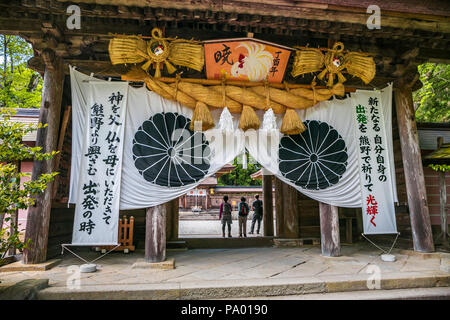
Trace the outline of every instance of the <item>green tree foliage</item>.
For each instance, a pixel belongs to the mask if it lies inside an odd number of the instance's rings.
[[[1,74],[0,83],[0,107],[25,108],[39,108],[41,99],[42,79],[39,74],[32,70],[27,68],[27,60],[33,56],[33,52],[30,44],[18,36],[0,35],[0,42],[1,52],[0,63],[0,70]]]
[[[58,152],[42,153],[41,147],[30,147],[22,143],[22,139],[24,135],[39,128],[44,127],[41,125],[25,124],[18,122],[11,121],[10,118],[15,112],[10,108],[0,109],[0,215],[0,259],[5,256],[9,248],[14,246],[20,250],[26,247],[29,243],[24,243],[19,239],[20,231],[14,224],[12,217],[19,209],[25,209],[35,204],[35,196],[41,194],[57,173],[43,174],[36,179],[28,182],[20,183],[21,178],[30,174],[20,172],[18,165],[19,161],[26,160],[49,160]],[[9,222],[10,228],[3,227],[3,221]]]
[[[450,171],[450,165],[442,164],[431,164],[427,166],[429,167],[435,171],[439,171],[448,172]]]
[[[424,86],[413,94],[414,102],[418,108],[416,111],[416,118],[418,122],[450,122],[450,94],[449,90],[450,82],[450,65],[444,64],[425,63],[419,66],[420,79],[423,85]]]
[[[261,169],[260,165],[251,159],[247,152],[247,159],[249,159],[247,166],[247,169],[243,169],[243,165],[240,162],[238,158],[235,158],[233,162],[235,169],[231,172],[227,174],[223,175],[218,178],[218,185],[243,186],[258,185],[262,185],[262,180],[258,179],[254,180],[249,176]]]

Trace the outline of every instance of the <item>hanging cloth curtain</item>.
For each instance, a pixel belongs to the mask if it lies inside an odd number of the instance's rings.
[[[252,157],[266,169],[277,177],[311,198],[334,206],[355,208],[364,206],[361,183],[360,144],[356,137],[357,127],[353,114],[358,97],[365,97],[366,93],[358,91],[348,99],[325,101],[305,110],[295,110],[303,121],[307,130],[297,135],[282,135],[279,130],[283,118],[269,111],[256,110],[255,114],[263,125],[257,130],[248,130],[244,133],[239,127],[239,115],[229,113],[226,108],[211,109],[214,127],[203,132],[191,130],[192,109],[164,98],[144,87],[138,88],[128,87],[128,92],[123,145],[123,157],[120,200],[120,209],[133,209],[150,207],[167,202],[186,193],[247,149]],[[82,151],[82,139],[87,123],[87,98],[90,88],[83,80],[91,78],[71,69],[73,111],[73,131],[70,203],[77,203],[78,175]],[[392,200],[396,200],[395,180],[392,151],[392,133],[389,122],[386,126],[386,157],[390,165],[386,167],[392,179],[388,182],[392,187]],[[377,93],[380,103],[380,111],[388,123],[391,118],[391,86]]]

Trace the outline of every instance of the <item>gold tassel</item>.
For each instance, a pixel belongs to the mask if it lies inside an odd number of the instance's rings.
[[[331,92],[333,96],[334,95],[345,96],[345,88],[343,84],[339,82],[331,88]]]
[[[143,70],[147,71],[152,63],[152,62],[150,59],[146,61],[141,67]]]
[[[337,74],[338,78],[338,82],[341,83],[345,82],[346,80],[346,78],[341,74],[343,73],[339,72]]]
[[[239,124],[239,128],[243,130],[244,131],[251,129],[258,129],[260,126],[260,122],[258,117],[252,107],[249,106],[244,104],[240,118]]]
[[[194,110],[194,111],[193,117],[190,124],[190,128],[193,132],[195,128],[194,126],[196,121],[201,121],[202,131],[205,131],[214,127],[215,126],[214,121],[210,112],[210,111],[205,103],[198,101]]]
[[[327,85],[330,89],[333,85],[334,81],[334,74],[330,72],[328,75],[328,81]]]
[[[328,72],[327,68],[326,68],[322,70],[317,77],[319,80],[323,80],[323,79],[327,73]]]
[[[144,81],[148,76],[147,72],[137,66],[132,66],[129,71],[125,74],[121,76],[122,81],[123,80],[134,81]]]
[[[306,130],[306,129],[303,123],[295,110],[293,109],[288,108],[283,118],[282,123],[280,130],[281,132],[285,134],[292,135],[300,134]]]
[[[161,64],[157,62],[155,66],[155,72],[154,77],[156,78],[160,78],[161,76],[160,65]]]
[[[175,72],[176,70],[176,68],[167,60],[164,61],[164,62],[168,71],[169,74],[171,74]]]

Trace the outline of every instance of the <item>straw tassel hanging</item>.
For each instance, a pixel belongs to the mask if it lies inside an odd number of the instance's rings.
[[[201,124],[201,131],[205,131],[214,127],[215,126],[214,121],[210,112],[210,111],[205,103],[198,101],[194,110],[194,112],[193,117],[191,121],[190,128],[193,132],[195,128],[195,122],[200,120]]]
[[[293,135],[298,134],[299,134],[305,131],[306,129],[298,114],[294,109],[288,108],[287,107],[285,114],[283,118],[282,123],[280,130],[283,134]],[[289,88],[286,82],[285,84],[285,88],[286,92],[289,92]]]
[[[171,74],[175,72],[177,70],[169,61],[165,60],[164,63],[166,66],[168,73]]]
[[[158,62],[154,64],[155,71],[154,76],[155,78],[159,78],[161,77],[160,62],[159,64]]]
[[[306,130],[306,129],[298,114],[294,109],[288,108],[283,118],[282,123],[280,130],[283,134],[292,135],[300,134]]]
[[[244,105],[243,108],[240,119],[239,124],[239,128],[243,130],[244,131],[251,129],[258,129],[260,126],[260,121],[253,108],[247,105]]]

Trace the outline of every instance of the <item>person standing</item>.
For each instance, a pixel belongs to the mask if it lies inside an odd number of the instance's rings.
[[[257,234],[259,234],[260,230],[261,221],[263,216],[263,204],[261,200],[259,200],[259,195],[255,195],[255,200],[252,204],[252,208],[254,212],[253,215],[251,227],[250,234],[254,233],[255,222],[257,222]]]
[[[246,231],[247,221],[247,217],[250,210],[248,204],[244,201],[246,201],[245,197],[242,197],[240,202],[238,206],[238,212],[239,218],[238,216],[239,222],[239,237],[243,237],[241,236],[247,237]]]
[[[228,203],[228,196],[224,196],[223,198],[224,202],[221,203],[219,210],[219,219],[221,220],[222,226],[222,236],[225,237],[225,226],[227,223],[228,227],[228,237],[232,237],[231,234],[232,214],[232,208],[231,204]]]

